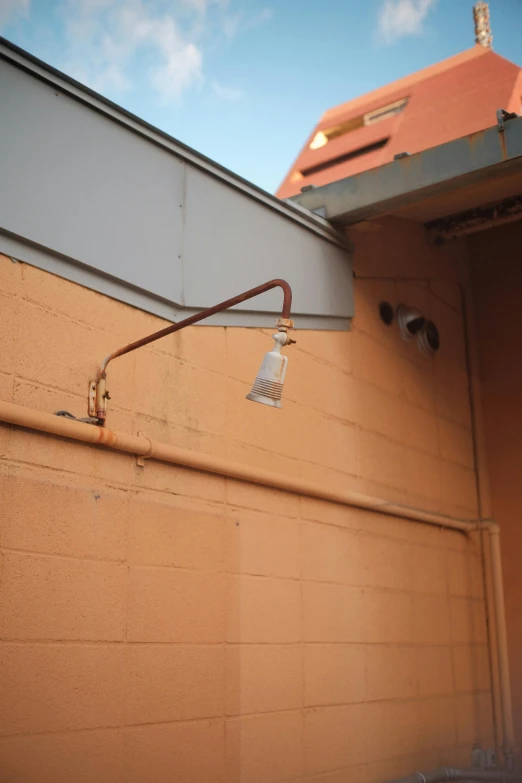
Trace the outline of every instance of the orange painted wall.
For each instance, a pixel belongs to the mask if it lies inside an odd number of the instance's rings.
[[[522,225],[518,222],[480,233],[471,240],[473,284],[480,357],[482,396],[493,514],[501,527],[510,660],[516,734],[520,738],[522,730],[522,576],[520,566],[522,551],[522,423],[521,403],[522,371],[520,356],[522,330],[519,316],[522,291],[522,272],[519,261],[519,250],[522,239]]]
[[[468,763],[472,741],[493,742],[479,541],[455,533],[269,490],[152,461],[139,468],[132,457],[0,424],[0,580],[0,777],[7,782],[55,783],[56,779],[104,783],[183,783],[375,782],[420,768]],[[383,221],[383,230],[355,237],[357,274],[381,277],[394,272],[400,280],[356,280],[357,315],[352,333],[302,332],[291,350],[283,410],[275,411],[243,400],[270,341],[262,330],[195,327],[116,361],[111,368],[109,426],[281,472],[466,517],[477,514],[465,355],[457,278],[462,262],[460,246],[438,251],[427,246],[421,231],[406,230],[400,221]],[[84,416],[86,387],[97,361],[117,346],[160,327],[159,319],[1,256],[0,398],[49,412],[62,407]],[[419,306],[439,323],[444,347],[435,359],[425,357],[377,319],[377,304],[382,297]]]

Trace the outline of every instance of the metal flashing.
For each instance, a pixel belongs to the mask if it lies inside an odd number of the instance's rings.
[[[91,89],[65,74],[0,36],[0,59],[6,60],[48,83],[54,85],[71,96],[175,154],[175,155],[210,174],[291,220],[299,223],[308,229],[336,244],[346,247],[345,239],[337,233],[327,221],[305,210],[296,209],[294,204],[279,199],[188,146]]]
[[[318,210],[335,225],[349,225],[398,210],[420,200],[433,197],[450,190],[522,170],[522,118],[499,111],[499,121],[494,126],[436,147],[397,160],[321,187],[314,188],[291,198],[298,204],[314,212]]]

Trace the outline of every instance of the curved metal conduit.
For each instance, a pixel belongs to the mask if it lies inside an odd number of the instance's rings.
[[[106,413],[106,400],[110,398],[106,389],[106,374],[108,363],[117,358],[210,317],[234,306],[278,287],[283,290],[283,302],[281,316],[275,323],[281,332],[293,327],[290,315],[292,300],[292,290],[287,281],[278,278],[271,280],[215,305],[205,309],[179,322],[174,323],[162,329],[132,343],[128,344],[106,356],[101,363],[95,380],[90,384],[93,397],[89,402],[89,413],[92,417],[95,413],[99,424],[104,424]],[[287,344],[295,343],[295,340],[288,339]]]
[[[179,322],[174,323],[154,333],[127,345],[109,354],[102,362],[98,372],[98,379],[103,377],[109,363],[114,359],[183,329],[209,317],[278,287],[283,290],[283,302],[281,315],[282,319],[289,321],[292,302],[292,291],[289,284],[284,279],[274,279],[201,311]]]

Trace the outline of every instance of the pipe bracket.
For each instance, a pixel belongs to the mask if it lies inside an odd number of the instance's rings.
[[[145,467],[145,460],[151,457],[152,451],[152,443],[150,439],[145,436],[143,432],[139,431],[138,430],[137,434],[139,438],[142,438],[148,442],[149,446],[148,451],[144,454],[136,454],[136,462],[137,466],[141,467]]]

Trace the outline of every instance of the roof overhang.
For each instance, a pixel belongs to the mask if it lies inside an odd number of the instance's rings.
[[[312,188],[292,198],[294,202],[338,225],[347,226],[391,214],[419,222],[428,223],[440,218],[481,207],[522,193],[522,118],[501,111],[497,112],[497,124],[492,127],[384,165],[318,188]]]

